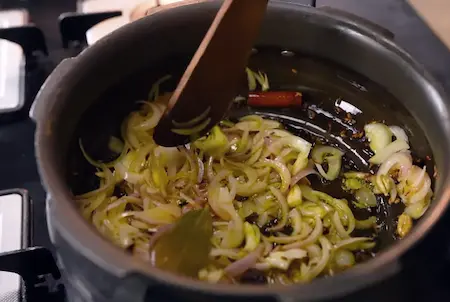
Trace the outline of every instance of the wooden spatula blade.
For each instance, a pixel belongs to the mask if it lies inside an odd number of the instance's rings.
[[[174,146],[187,143],[192,135],[200,136],[206,133],[211,127],[219,122],[229,107],[239,88],[251,50],[259,32],[265,13],[268,0],[225,0],[216,17],[181,79],[169,102],[168,108],[155,130],[154,139],[159,145],[168,146]]]

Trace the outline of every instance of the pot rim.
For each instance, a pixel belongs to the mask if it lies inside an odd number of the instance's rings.
[[[193,280],[144,265],[142,261],[136,259],[103,237],[87,222],[81,216],[76,209],[65,181],[58,178],[54,163],[47,149],[52,143],[51,129],[53,120],[49,118],[38,121],[36,136],[36,153],[40,175],[52,199],[58,202],[53,202],[56,214],[52,223],[65,239],[85,257],[107,271],[121,277],[136,272],[150,277],[155,281],[165,283],[169,282],[172,286],[187,288],[196,291],[206,291],[213,294],[233,296],[235,295],[256,296],[270,295],[275,296],[286,295],[294,297],[301,295],[313,299],[340,295],[355,290],[365,285],[396,273],[400,268],[399,258],[409,249],[426,235],[447,209],[450,199],[450,188],[445,188],[443,184],[450,184],[450,176],[440,180],[440,187],[433,202],[433,206],[412,230],[408,236],[396,243],[391,247],[381,252],[374,258],[332,278],[319,278],[307,284],[297,284],[290,286],[279,286],[263,287],[259,286],[210,284]],[[411,70],[422,78],[428,91],[433,94],[438,106],[445,111],[449,111],[446,101],[446,97],[435,80],[411,56],[392,41],[368,27],[344,16],[337,16],[332,13],[293,3],[274,1],[268,6],[286,9],[294,9],[312,16],[338,21],[357,33],[364,35],[375,41],[410,66]],[[152,20],[164,17],[168,10],[161,9],[144,18],[124,26],[85,50],[74,60],[79,61],[88,61],[94,59],[97,53],[101,52],[106,42],[129,33]],[[199,2],[194,0],[182,6],[178,6],[173,10],[184,10],[188,13],[187,5],[192,10],[198,5],[207,6],[212,9],[220,6],[218,1]],[[450,120],[442,125],[450,134]],[[443,141],[448,146],[450,150],[450,141]],[[322,289],[327,287],[326,292]]]

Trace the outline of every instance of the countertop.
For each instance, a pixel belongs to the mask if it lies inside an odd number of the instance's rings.
[[[449,16],[450,10],[450,0],[409,0],[410,3],[427,24],[430,26],[435,33],[447,46],[450,50],[450,20]]]

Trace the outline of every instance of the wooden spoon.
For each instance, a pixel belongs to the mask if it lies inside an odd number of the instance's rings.
[[[168,104],[167,109],[155,130],[154,137],[156,143],[163,146],[176,146],[188,143],[192,137],[197,137],[203,135],[222,119],[238,91],[240,83],[245,75],[245,68],[253,46],[258,34],[266,11],[268,0],[225,0],[207,33],[181,79]]]

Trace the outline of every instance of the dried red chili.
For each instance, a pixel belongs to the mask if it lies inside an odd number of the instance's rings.
[[[253,92],[249,93],[248,100],[248,105],[252,106],[261,107],[281,107],[294,106],[298,106],[302,104],[302,94],[299,92],[294,92],[272,91],[268,91],[266,92]]]

